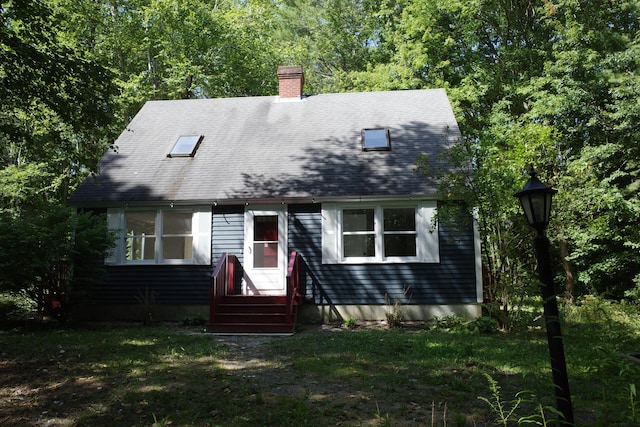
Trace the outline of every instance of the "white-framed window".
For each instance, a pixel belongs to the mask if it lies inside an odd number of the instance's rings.
[[[187,207],[185,208],[152,208],[108,209],[107,217],[109,228],[116,230],[116,246],[104,262],[108,264],[117,265],[142,264],[190,264],[209,265],[211,261],[211,207]]]
[[[422,201],[424,202],[392,203],[341,203],[322,204],[322,246],[323,264],[341,263],[345,264],[414,262],[435,263],[439,262],[439,245],[437,225],[434,221],[436,208],[436,201]]]

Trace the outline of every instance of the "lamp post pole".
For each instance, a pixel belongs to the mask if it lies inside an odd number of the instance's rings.
[[[538,265],[537,269],[542,286],[541,291],[542,295],[545,321],[556,400],[557,409],[562,415],[566,424],[574,426],[574,419],[569,387],[558,308],[551,265],[550,248],[550,243],[545,234],[545,230],[549,223],[553,195],[558,191],[548,187],[538,180],[532,167],[529,173],[531,177],[527,182],[522,190],[514,195],[519,198],[528,222],[538,233],[534,241],[535,253]]]
[[[542,294],[544,315],[555,391],[557,409],[564,416],[564,421],[570,425],[574,425],[574,419],[567,372],[557,303],[553,280],[550,257],[550,241],[541,231],[535,238],[534,243],[540,281],[542,282]]]

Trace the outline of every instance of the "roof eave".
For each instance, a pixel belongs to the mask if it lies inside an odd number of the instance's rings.
[[[97,208],[134,207],[154,207],[197,206],[210,205],[214,206],[247,205],[268,205],[281,204],[285,205],[300,204],[331,203],[357,203],[380,202],[391,202],[431,200],[439,200],[442,198],[436,194],[410,194],[408,195],[379,196],[365,195],[339,196],[326,196],[284,197],[219,199],[213,200],[209,199],[177,200],[128,201],[116,201],[100,202],[96,201],[84,202],[74,202],[70,204],[77,208],[86,208],[93,209]]]

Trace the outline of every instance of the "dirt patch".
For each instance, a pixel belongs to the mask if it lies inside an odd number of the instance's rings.
[[[228,350],[227,357],[218,359],[221,368],[233,371],[257,369],[269,365],[266,361],[265,343],[282,338],[275,336],[241,335],[235,335],[233,336],[216,336],[215,340]]]

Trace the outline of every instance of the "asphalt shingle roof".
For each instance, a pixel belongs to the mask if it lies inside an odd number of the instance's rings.
[[[425,153],[433,164],[438,163],[438,155],[461,135],[444,89],[379,92],[324,94],[293,101],[272,97],[251,97],[147,102],[116,141],[117,152],[108,152],[100,162],[100,174],[86,180],[72,196],[72,203],[83,205],[108,205],[132,202],[171,201],[179,203],[194,202],[214,202],[227,203],[232,200],[367,197],[434,195],[436,190],[431,179],[413,172],[418,153]],[[391,151],[363,152],[361,148],[361,129],[378,127],[390,129]],[[205,135],[194,157],[166,157],[180,135]]]

